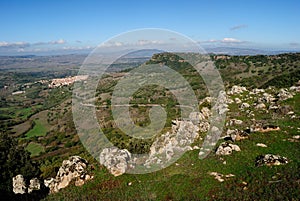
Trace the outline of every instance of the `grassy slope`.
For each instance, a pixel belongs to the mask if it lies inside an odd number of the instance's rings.
[[[26,150],[30,152],[31,153],[31,157],[38,156],[41,152],[45,152],[43,151],[45,150],[43,146],[37,143],[31,142],[31,144],[30,142],[26,148]]]
[[[25,134],[27,140],[28,139],[32,137],[36,137],[34,136],[38,137],[41,136],[45,136],[47,131],[46,127],[44,126],[40,120],[36,120],[34,121],[35,123],[34,127]]]
[[[282,130],[265,133],[254,133],[250,135],[250,138],[236,143],[240,146],[242,152],[234,152],[232,155],[219,157],[212,153],[206,158],[202,160],[198,160],[198,151],[196,150],[187,153],[174,164],[169,167],[154,173],[139,175],[124,175],[117,177],[110,175],[105,168],[98,168],[94,173],[96,178],[81,187],[70,186],[57,194],[50,195],[46,200],[299,200],[300,196],[299,180],[300,176],[300,150],[299,142],[289,142],[287,139],[295,135],[299,134],[299,119],[291,119],[287,116],[283,116],[275,122]],[[288,157],[289,161],[288,165],[276,166],[254,167],[255,159],[258,155],[267,153],[278,154]],[[222,183],[217,181],[207,173],[213,171],[225,174],[233,173],[235,177],[227,179]],[[300,96],[298,93],[294,98],[283,102],[282,104],[291,105],[296,114],[300,114],[299,101],[300,103]],[[256,113],[256,120],[265,119],[267,115]],[[234,116],[238,109],[232,106],[230,115]],[[266,148],[258,147],[255,143],[263,143],[269,146]],[[222,164],[225,159],[226,164]],[[133,185],[128,185],[130,181]],[[243,182],[247,182],[246,186]]]

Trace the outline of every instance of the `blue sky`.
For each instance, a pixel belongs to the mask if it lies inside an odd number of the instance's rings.
[[[29,0],[25,1],[9,0],[1,0],[0,5],[0,22],[1,26],[0,37],[0,54],[7,53],[21,52],[26,53],[31,52],[82,49],[90,49],[113,36],[132,29],[149,28],[160,28],[169,29],[183,34],[206,45],[248,47],[299,50],[300,46],[300,1],[287,1],[229,0],[217,1],[213,0],[183,1],[170,0],[132,1],[118,1],[112,0],[106,1],[48,0]]]

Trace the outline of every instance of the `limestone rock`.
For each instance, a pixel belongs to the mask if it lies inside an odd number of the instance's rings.
[[[286,89],[280,89],[280,90],[277,96],[279,97],[279,100],[285,100],[293,97],[293,94],[291,93]]]
[[[54,178],[49,178],[44,180],[44,185],[50,189],[50,193],[55,193],[59,191],[61,189],[67,187],[70,183],[71,181],[75,180],[75,184],[81,183],[81,185],[87,180],[86,178],[92,179],[92,177],[88,176],[87,178],[87,174],[88,175],[86,170],[88,163],[86,160],[78,156],[70,156],[68,160],[64,160],[61,167],[60,167],[56,177]]]
[[[244,93],[242,92],[249,91],[245,88],[247,87],[243,87],[234,85],[231,89],[227,94],[229,94],[230,95]]]
[[[241,98],[235,98],[235,102],[238,104],[242,103],[243,102],[239,99]]]
[[[115,176],[118,176],[124,174],[129,166],[129,163],[131,159],[131,153],[126,149],[120,149],[116,147],[112,147],[103,149],[100,155],[100,163],[106,167],[110,172],[112,174]]]
[[[263,103],[260,103],[256,105],[255,108],[258,109],[265,109],[266,107],[267,106]]]
[[[268,146],[262,143],[257,143],[256,146],[266,148]]]
[[[227,142],[222,142],[224,143],[221,143],[216,152],[216,155],[228,155],[232,154],[233,151],[241,151],[238,145],[231,144]]]
[[[285,157],[284,157],[277,155],[269,154],[265,154],[267,155],[260,155],[257,157],[256,158],[255,164],[256,166],[260,166],[267,165],[267,166],[278,165],[286,164],[288,163],[288,159]]]
[[[23,175],[20,174],[14,177],[13,178],[13,192],[16,194],[22,194],[26,193],[26,186],[25,181]]]
[[[241,104],[240,109],[250,108],[249,107],[251,106],[247,103],[242,103],[242,106]]]
[[[34,178],[30,180],[30,183],[28,189],[28,193],[30,193],[34,190],[40,190],[41,186],[40,181],[36,178]]]

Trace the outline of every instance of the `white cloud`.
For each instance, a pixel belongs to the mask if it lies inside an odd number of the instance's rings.
[[[10,42],[3,41],[1,42],[0,43],[0,47],[9,48],[22,48],[30,46],[30,44],[26,42],[14,42],[10,43]]]
[[[223,43],[240,43],[243,42],[239,40],[234,38],[224,38],[220,41]]]
[[[116,41],[110,41],[105,43],[100,45],[100,47],[120,47],[124,45],[124,43]]]
[[[63,39],[60,39],[56,41],[50,41],[49,44],[64,44],[67,42]]]
[[[153,40],[144,40],[142,39],[137,41],[137,45],[142,45],[140,46],[146,45],[159,44],[163,44],[163,41]]]
[[[213,39],[204,41],[199,41],[200,44],[213,44],[217,43],[228,44],[233,44],[244,43],[247,41],[243,41],[233,38],[225,37],[227,38],[224,38],[220,40]]]

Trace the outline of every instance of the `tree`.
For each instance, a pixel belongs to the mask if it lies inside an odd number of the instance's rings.
[[[18,174],[22,174],[26,180],[28,180],[39,175],[40,171],[38,167],[38,164],[31,161],[30,157],[30,153],[26,151],[23,147],[19,146],[17,140],[11,137],[5,132],[0,134],[0,182],[1,180],[0,187],[0,194],[9,197],[13,196],[12,185],[12,178]]]

